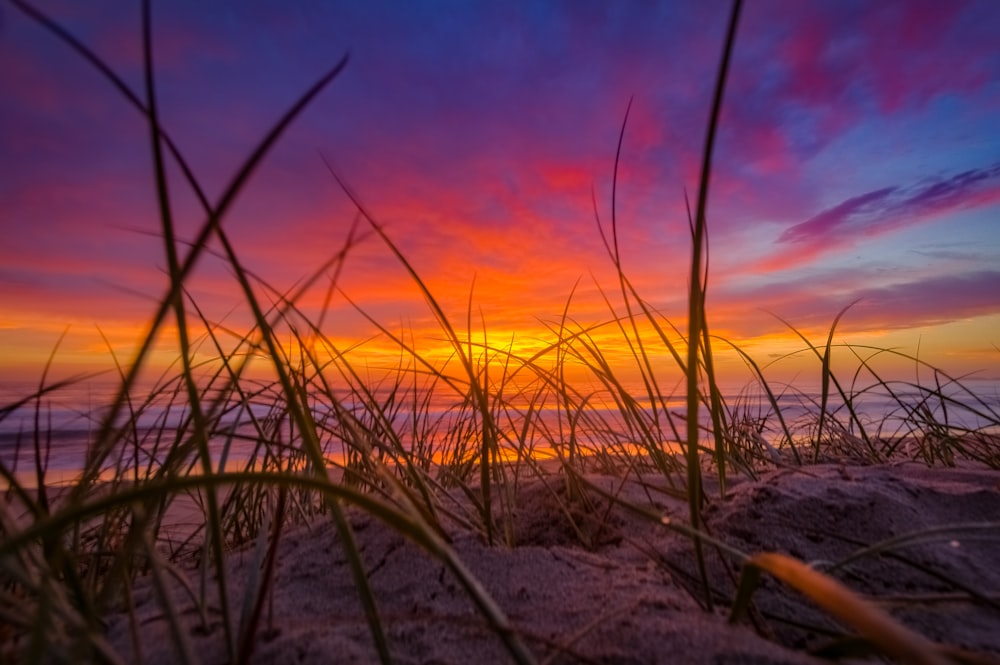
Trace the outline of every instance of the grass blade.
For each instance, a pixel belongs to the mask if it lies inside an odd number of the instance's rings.
[[[742,4],[742,0],[734,0],[724,45],[722,59],[718,70],[704,148],[699,186],[699,191],[692,243],[692,257],[690,279],[688,331],[687,390],[687,465],[690,519],[693,529],[700,530],[702,525],[701,504],[703,497],[699,450],[699,345],[702,338],[702,323],[706,319],[704,309],[705,297],[702,268],[703,245],[706,233],[706,216],[712,157],[724,90]],[[701,541],[695,540],[695,546],[699,569],[705,591],[706,607],[711,608],[712,604]],[[709,376],[710,385],[714,380]]]
[[[820,572],[798,560],[782,554],[769,552],[755,555],[748,560],[747,566],[765,571],[807,596],[814,602],[840,621],[855,628],[858,632],[885,653],[901,662],[916,665],[947,665],[950,661],[940,651],[938,645],[905,627],[879,608],[865,600],[831,577]],[[741,595],[735,606],[742,608],[746,606],[746,601]],[[741,594],[750,594],[749,583],[741,586]],[[750,572],[751,578],[760,573]]]

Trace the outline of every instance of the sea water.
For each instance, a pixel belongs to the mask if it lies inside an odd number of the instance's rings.
[[[71,480],[84,465],[96,442],[119,385],[97,381],[75,383],[30,399],[38,387],[27,382],[0,382],[0,464],[23,483],[35,484],[37,462],[41,460],[47,483]],[[924,418],[949,424],[955,434],[977,430],[1000,434],[1000,382],[971,379],[961,384],[919,390],[912,386],[893,388],[892,394],[883,385],[854,393],[849,407],[832,387],[826,401],[827,422],[856,435],[859,422],[870,436],[901,437],[913,433],[914,423]],[[599,395],[587,403],[587,418],[576,419],[566,413],[554,395],[533,407],[529,441],[522,441],[527,404],[504,409],[498,420],[501,437],[509,446],[548,446],[571,435],[581,447],[636,444],[645,435],[622,414],[610,395]],[[162,462],[172,443],[190,436],[191,412],[177,389],[170,391],[133,391],[138,397],[119,411],[116,425],[129,425],[118,439],[129,443],[109,452],[112,467],[121,457],[127,465],[149,469]],[[247,402],[229,402],[213,420],[213,435],[209,443],[215,469],[253,456],[263,426],[272,438],[292,441],[295,433],[278,399],[264,391]],[[390,410],[389,423],[405,446],[422,437],[436,444],[455,436],[454,428],[465,422],[465,436],[475,437],[475,428],[469,428],[471,412],[454,393],[440,391],[415,413],[403,403]],[[755,432],[772,445],[780,445],[786,438],[769,396],[757,386],[744,386],[726,390],[727,419]],[[683,434],[686,403],[682,396],[651,402],[636,385],[633,400],[645,423],[654,425],[661,446],[675,445],[674,427]],[[786,426],[805,439],[812,435],[823,398],[821,391],[786,390],[774,396]],[[326,456],[341,459],[345,450],[335,434],[337,411],[318,395],[311,400],[312,416],[319,424]],[[375,420],[348,390],[334,393],[343,408],[370,425]],[[710,427],[707,409],[701,409],[702,427]],[[389,403],[390,397],[375,391],[375,399]],[[202,409],[210,409],[212,395],[208,395]]]

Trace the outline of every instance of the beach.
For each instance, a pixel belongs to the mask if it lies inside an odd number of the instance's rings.
[[[674,495],[664,477],[588,473],[576,497],[568,497],[566,477],[557,472],[522,478],[510,516],[512,543],[488,545],[481,530],[469,527],[474,510],[457,492],[442,523],[451,549],[487,591],[536,661],[549,663],[817,663],[822,655],[846,655],[847,644],[839,638],[852,630],[785,585],[764,573],[747,617],[731,626],[727,610],[739,576],[740,563],[706,546],[707,573],[712,589],[712,610],[707,610],[691,539],[620,504],[640,506],[682,524],[688,503]],[[756,480],[735,477],[723,494],[706,473],[705,530],[717,540],[743,553],[779,552],[823,568],[875,544],[923,531],[926,537],[859,557],[828,574],[940,647],[946,662],[1000,662],[1000,570],[995,531],[976,528],[1000,516],[1000,472],[969,462],[954,468],[929,468],[913,461],[869,466],[826,464],[767,471]],[[511,663],[507,647],[446,565],[367,512],[348,508],[346,514],[366,568],[394,663]],[[274,558],[273,582],[262,607],[249,663],[378,663],[378,657],[339,536],[331,518],[321,516],[284,530]],[[133,624],[127,611],[106,617],[107,639],[127,662],[182,663],[179,649],[150,578],[135,583]],[[197,663],[227,662],[217,596],[200,610],[175,578],[170,585],[189,651]],[[226,553],[230,603],[238,609],[245,590],[261,578],[253,543]],[[198,570],[185,570],[189,583],[198,587]],[[855,659],[866,652],[866,644],[854,641]]]
[[[612,664],[1000,663],[1000,367],[998,359],[994,220],[1000,168],[982,149],[995,134],[994,16],[975,2],[941,11],[868,3],[787,3],[777,12],[748,8],[749,31],[737,41],[743,3],[656,3],[621,12],[617,3],[572,3],[541,10],[533,3],[417,3],[278,14],[197,3],[53,15],[16,0],[10,23],[12,126],[8,255],[0,281],[10,294],[0,361],[0,663],[292,664]]]

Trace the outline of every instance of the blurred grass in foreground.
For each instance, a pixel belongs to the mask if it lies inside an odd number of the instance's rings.
[[[22,0],[11,1],[96,67],[148,121],[168,279],[139,353],[126,365],[117,364],[119,386],[90,441],[84,466],[71,486],[54,488],[47,480],[51,446],[44,400],[68,384],[47,382],[47,367],[35,392],[0,410],[0,421],[27,404],[36,406],[35,426],[17,442],[31,448],[31,481],[0,459],[0,477],[7,485],[0,520],[0,639],[4,657],[30,662],[85,659],[109,662],[126,661],[103,638],[102,616],[127,601],[136,576],[149,575],[172,630],[178,661],[196,661],[167,585],[182,578],[204,613],[209,597],[218,598],[228,661],[241,664],[251,658],[273,570],[276,547],[285,524],[330,518],[341,536],[377,652],[384,663],[393,660],[383,623],[344,508],[355,505],[407,536],[444,564],[469,595],[517,663],[534,659],[499,608],[449,546],[443,515],[481,533],[486,542],[516,547],[516,499],[520,484],[559,470],[567,503],[599,490],[587,482],[586,473],[659,474],[689,505],[689,522],[664,524],[690,538],[704,584],[703,606],[713,605],[704,570],[704,544],[711,543],[747,564],[744,583],[732,601],[734,618],[745,609],[760,571],[770,572],[809,595],[824,594],[829,612],[845,618],[887,652],[910,659],[909,633],[818,571],[770,553],[740,553],[710,538],[702,529],[702,471],[712,468],[722,492],[730,475],[831,459],[878,463],[905,457],[943,466],[967,459],[1000,468],[1000,418],[994,406],[936,367],[928,384],[881,379],[875,359],[891,350],[848,347],[859,363],[846,382],[831,363],[838,313],[823,344],[816,344],[793,329],[819,364],[821,391],[817,400],[788,386],[771,386],[757,362],[731,341],[712,337],[704,305],[707,286],[707,206],[713,142],[741,4],[734,4],[710,115],[697,202],[691,219],[692,262],[686,335],[642,298],[621,268],[613,194],[610,240],[597,222],[618,275],[618,304],[606,295],[609,323],[632,354],[639,392],[595,340],[595,329],[573,321],[571,293],[546,346],[529,355],[519,354],[510,340],[492,340],[485,322],[474,321],[471,297],[462,325],[451,318],[372,213],[337,172],[330,172],[356,204],[360,222],[381,240],[416,282],[453,353],[444,363],[422,356],[411,337],[368,317],[399,349],[398,367],[379,375],[327,336],[326,312],[311,320],[297,307],[304,293],[322,279],[335,281],[360,232],[356,223],[342,248],[297,288],[281,291],[244,269],[221,224],[232,203],[286,127],[348,65],[346,55],[297,100],[246,158],[217,202],[211,203],[158,117],[148,2],[143,4],[144,90],[140,96],[70,33]],[[194,267],[212,245],[220,247],[255,323],[233,346],[227,329],[201,310],[186,288]],[[177,240],[165,164],[173,160],[206,216],[193,243]],[[728,403],[713,376],[713,343],[733,347],[747,363],[751,379],[745,394]],[[160,331],[172,320],[176,328],[178,364],[145,392],[136,380]],[[228,547],[254,542],[256,584],[230,589],[223,562]],[[875,392],[894,404],[883,419],[870,420],[857,406]],[[674,370],[653,370],[652,348],[671,354]],[[463,515],[445,497],[457,488],[475,509]],[[269,364],[272,381],[249,379],[249,362]],[[188,580],[178,563],[197,561],[200,580]],[[567,508],[565,514],[584,546],[592,545]],[[917,652],[924,662],[942,662],[932,647]],[[667,387],[679,375],[685,388],[679,397]],[[215,350],[210,363],[193,362],[206,348]],[[629,506],[659,523],[661,516],[639,506]],[[786,418],[790,398],[803,414]],[[436,408],[444,394],[452,407]]]

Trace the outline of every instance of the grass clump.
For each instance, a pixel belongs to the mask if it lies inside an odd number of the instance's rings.
[[[329,519],[339,535],[379,660],[392,662],[391,642],[346,510],[362,510],[416,543],[443,565],[470,598],[515,662],[533,662],[535,657],[509,619],[449,544],[448,525],[456,523],[479,532],[488,544],[518,546],[518,491],[527,480],[540,479],[583,546],[599,542],[592,514],[600,496],[606,511],[621,498],[586,481],[592,470],[635,479],[658,473],[671,494],[688,501],[687,522],[666,525],[690,539],[699,571],[701,604],[710,609],[718,601],[707,576],[706,549],[716,548],[748,565],[747,581],[729,599],[737,616],[749,606],[752,583],[763,569],[815,596],[828,582],[826,576],[774,554],[737,552],[707,533],[702,511],[709,499],[702,470],[713,467],[720,495],[734,475],[833,458],[872,463],[907,457],[947,466],[966,459],[1000,468],[997,408],[936,367],[930,383],[883,380],[874,360],[889,350],[845,347],[859,362],[849,382],[841,382],[831,362],[838,314],[823,346],[795,331],[820,364],[820,397],[768,383],[763,369],[733,342],[712,337],[707,323],[707,206],[713,144],[739,15],[738,1],[731,16],[709,120],[697,202],[690,220],[693,248],[686,334],[640,296],[621,267],[613,191],[610,240],[597,224],[617,273],[620,306],[605,294],[611,320],[600,326],[582,326],[572,319],[572,293],[545,346],[528,357],[474,329],[471,296],[463,329],[455,323],[373,214],[332,168],[331,174],[355,203],[361,224],[393,254],[419,287],[452,353],[443,363],[421,355],[412,336],[368,319],[399,348],[399,363],[380,375],[356,361],[356,348],[339,348],[325,331],[326,311],[311,320],[298,307],[308,288],[329,277],[331,290],[361,231],[355,225],[342,248],[295,289],[280,290],[244,269],[222,225],[231,205],[282,133],[348,63],[346,54],[294,103],[246,158],[217,202],[210,202],[158,116],[148,3],[143,3],[144,89],[141,97],[73,35],[23,0],[12,2],[97,68],[147,121],[168,280],[140,349],[128,365],[117,364],[117,393],[99,415],[80,475],[69,487],[50,488],[43,398],[67,387],[42,378],[36,393],[0,409],[0,421],[33,402],[38,416],[28,438],[34,467],[30,484],[8,460],[0,460],[0,476],[7,485],[0,520],[0,613],[4,656],[34,663],[81,658],[120,663],[139,654],[119,654],[105,638],[102,616],[124,608],[140,641],[130,593],[138,577],[147,575],[170,626],[179,662],[197,661],[170,587],[177,579],[187,588],[203,631],[218,631],[228,662],[248,662],[260,637],[282,532],[291,524]],[[188,288],[194,267],[217,243],[253,319],[251,329],[236,334],[201,310]],[[166,167],[172,159],[201,204],[205,217],[193,242],[183,245],[177,236]],[[729,403],[713,375],[713,346],[731,346],[746,362],[752,379],[745,392]],[[143,390],[139,380],[156,338],[171,319],[177,332],[177,364]],[[252,548],[252,584],[233,590],[226,573],[225,554],[241,544]],[[597,338],[607,328],[615,330],[631,353],[639,389],[607,355]],[[902,638],[873,614],[859,625],[892,651]],[[868,617],[870,604],[836,592],[829,611]],[[873,395],[891,400],[892,408],[882,420],[866,421],[861,403]],[[653,369],[652,349],[667,351],[677,367],[673,379]],[[268,379],[250,378],[250,362],[268,364]],[[658,524],[663,515],[629,504]],[[680,395],[663,388],[679,375]],[[569,381],[570,367],[589,381]]]

